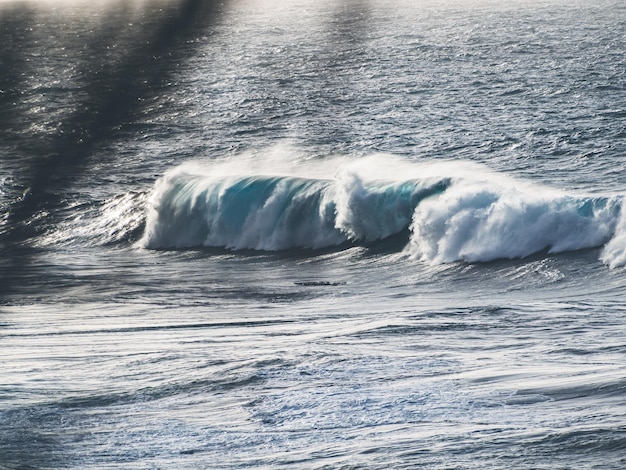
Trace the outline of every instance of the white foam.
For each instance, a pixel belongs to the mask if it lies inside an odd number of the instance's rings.
[[[309,158],[290,145],[281,144],[268,149],[251,151],[230,159],[205,163],[187,163],[168,172],[156,183],[151,200],[142,245],[151,248],[176,248],[196,246],[216,246],[240,249],[278,250],[296,247],[318,248],[340,244],[347,241],[368,242],[388,237],[409,228],[411,232],[406,250],[410,255],[432,264],[457,261],[476,262],[523,257],[543,251],[554,253],[602,246],[607,243],[601,259],[610,266],[626,265],[626,221],[618,223],[622,200],[620,196],[598,197],[567,193],[502,175],[476,163],[455,161],[418,163],[390,155],[380,154],[360,158],[344,157]]]
[[[512,258],[523,257],[545,250],[552,253],[601,246],[611,237],[614,231],[620,204],[616,199],[593,198],[563,194],[544,187],[525,184],[503,185],[501,181],[492,180],[486,181],[458,180],[439,197],[426,200],[416,208],[411,228],[412,232],[409,253],[429,263],[443,263],[460,260],[469,262],[488,261],[500,258]]]
[[[600,259],[611,268],[621,267],[626,265],[626,215],[623,210],[622,210],[613,238],[608,242],[604,248]]]

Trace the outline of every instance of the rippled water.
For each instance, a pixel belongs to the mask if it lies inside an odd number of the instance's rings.
[[[87,4],[77,2],[3,2],[0,10],[0,66],[0,204],[4,214],[0,228],[0,468],[621,468],[626,465],[625,223],[621,216],[625,164],[626,8],[618,1],[438,2],[370,1],[348,2],[197,1]],[[434,191],[418,192],[434,181]]]

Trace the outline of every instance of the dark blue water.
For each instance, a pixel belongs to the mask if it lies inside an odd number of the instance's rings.
[[[623,217],[626,152],[626,7],[617,1],[571,2],[530,0],[513,6],[498,1],[452,2],[362,1],[358,2],[174,1],[88,3],[71,1],[0,2],[0,468],[583,468],[620,469],[626,465],[626,272],[626,222]]]

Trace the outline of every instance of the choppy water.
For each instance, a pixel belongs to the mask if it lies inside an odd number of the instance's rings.
[[[584,2],[530,1],[513,5],[498,1],[448,2],[409,1],[281,2],[267,0],[115,2],[76,2],[4,2],[0,4],[0,189],[0,468],[623,468],[626,464],[626,272],[626,222],[622,219],[626,157],[626,7],[617,1]]]

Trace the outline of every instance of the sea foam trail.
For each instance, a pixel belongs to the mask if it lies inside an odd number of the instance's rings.
[[[372,242],[406,231],[408,235],[406,251],[409,255],[434,264],[457,261],[480,262],[503,258],[518,258],[544,251],[552,253],[606,246],[601,259],[612,267],[626,264],[626,221],[620,221],[622,196],[595,197],[565,193],[495,173],[482,166],[465,162],[417,164],[386,156],[377,156],[358,160],[332,159],[333,171],[313,171],[312,167],[286,172],[284,166],[272,168],[267,174],[225,163],[206,166],[186,164],[169,171],[157,182],[149,205],[145,233],[140,243],[146,248],[169,249],[208,246],[235,249],[279,250],[295,248],[325,248],[347,243]]]
[[[55,246],[101,246],[128,243],[132,243],[142,231],[145,220],[145,208],[147,203],[148,195],[147,191],[129,191],[131,192],[114,196],[102,201],[75,202],[58,211],[56,223],[48,225],[48,229],[37,238],[33,245],[40,247]]]

